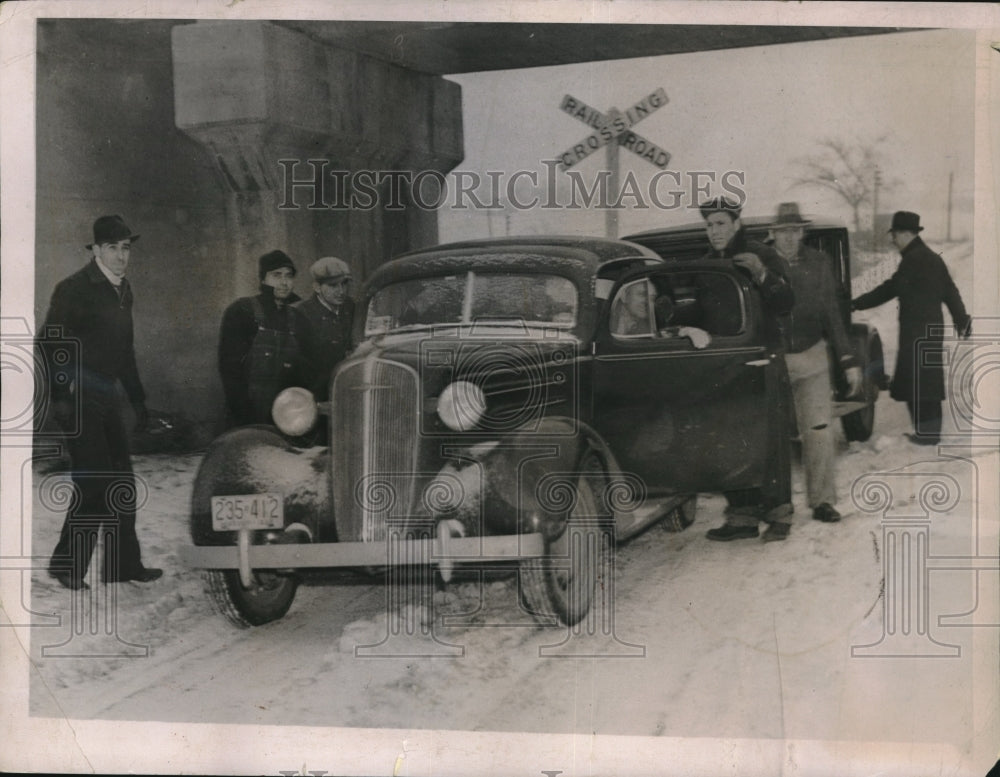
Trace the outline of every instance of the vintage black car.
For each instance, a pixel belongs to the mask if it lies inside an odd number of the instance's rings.
[[[835,219],[820,216],[804,226],[804,243],[825,253],[831,260],[831,268],[839,286],[839,309],[858,364],[862,367],[864,378],[863,394],[859,397],[847,397],[848,388],[840,371],[834,371],[833,381],[837,394],[834,414],[839,415],[846,438],[852,441],[864,441],[870,438],[874,428],[875,405],[880,390],[888,387],[888,380],[884,370],[883,348],[880,336],[876,329],[865,324],[852,322],[850,314],[851,286],[851,255],[848,231],[845,225]],[[682,225],[653,230],[628,236],[626,240],[638,243],[673,261],[688,261],[705,256],[710,250],[703,220]],[[749,216],[740,218],[749,237],[760,242],[768,242],[771,218]]]
[[[301,571],[314,567],[390,568],[399,564],[434,564],[446,580],[457,563],[516,562],[523,605],[543,623],[575,624],[587,615],[602,588],[613,546],[660,520],[678,531],[694,520],[695,494],[760,485],[767,435],[766,388],[775,385],[783,363],[765,344],[760,299],[746,275],[727,261],[666,261],[649,249],[631,242],[602,239],[524,237],[453,244],[408,254],[378,268],[362,289],[358,307],[358,349],[335,370],[330,397],[316,401],[305,389],[289,389],[275,400],[272,426],[233,429],[213,442],[197,475],[192,504],[190,564],[207,570],[210,592],[223,612],[240,625],[256,625],[283,617],[293,600]],[[327,414],[327,440],[309,437],[320,413]]]

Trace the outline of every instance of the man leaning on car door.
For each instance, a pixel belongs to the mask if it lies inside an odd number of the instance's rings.
[[[768,441],[763,484],[759,487],[725,492],[727,503],[725,524],[706,532],[709,539],[719,541],[759,537],[758,525],[762,520],[770,525],[764,540],[787,534],[792,514],[790,472],[790,390],[784,365],[785,339],[781,318],[790,312],[795,302],[785,262],[768,246],[748,239],[741,219],[741,206],[730,198],[718,197],[699,205],[711,248],[705,258],[732,260],[733,264],[748,272],[763,301],[765,335],[769,351],[782,360],[776,385],[767,385]]]

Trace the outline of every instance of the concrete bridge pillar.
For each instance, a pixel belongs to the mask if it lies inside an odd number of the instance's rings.
[[[396,252],[437,242],[437,213],[408,206],[404,211],[386,210],[384,196],[370,208],[335,207],[333,173],[388,170],[449,172],[464,158],[460,86],[440,77],[407,70],[356,53],[332,48],[303,34],[266,21],[206,21],[176,26],[172,32],[176,126],[206,148],[228,190],[227,223],[234,296],[257,288],[255,257],[274,248],[282,248],[296,261],[301,274],[320,254],[339,254],[349,261],[359,281]],[[307,187],[297,187],[290,200],[285,194],[288,160],[295,180],[309,179],[313,171],[307,160],[325,160],[325,198],[312,207],[316,199]]]

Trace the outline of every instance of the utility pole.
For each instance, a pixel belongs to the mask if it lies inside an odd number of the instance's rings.
[[[608,204],[616,201],[618,192],[619,178],[619,145],[617,137],[606,144],[606,162],[610,175],[608,179]],[[605,227],[606,237],[617,240],[618,234],[618,212],[612,208],[608,208],[605,212]]]
[[[952,221],[953,193],[953,172],[949,172],[948,194],[947,205],[947,218],[946,241],[951,243],[952,237],[952,233],[951,229]]]
[[[881,183],[881,171],[876,167],[874,173],[873,202],[872,244],[873,251],[879,250],[880,238],[877,227],[879,207],[879,190]]]

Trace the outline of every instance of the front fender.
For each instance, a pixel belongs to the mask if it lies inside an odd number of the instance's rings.
[[[213,531],[211,515],[211,497],[217,495],[234,495],[273,492],[283,494],[285,526],[295,523],[307,525],[314,542],[336,540],[331,499],[329,449],[324,447],[300,448],[293,445],[274,428],[266,426],[252,426],[231,430],[218,437],[210,446],[196,474],[191,503],[191,536],[195,545],[214,545],[235,544],[237,533]]]
[[[479,444],[455,453],[452,459],[437,476],[436,483],[441,490],[456,496],[441,501],[446,507],[435,517],[458,519],[466,535],[509,534],[540,531],[551,534],[558,533],[566,516],[548,508],[543,504],[547,487],[552,484],[547,478],[555,473],[576,473],[584,450],[590,449],[598,454],[609,477],[603,487],[609,496],[622,477],[616,459],[598,434],[590,427],[572,419],[553,417],[521,427],[500,440]],[[621,523],[620,508],[635,506],[627,504],[628,500],[610,498],[605,500],[611,507],[617,522]],[[629,480],[629,487],[635,492],[634,485]]]

